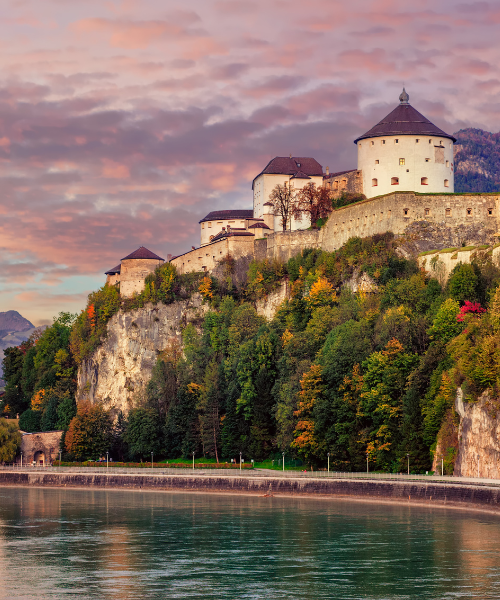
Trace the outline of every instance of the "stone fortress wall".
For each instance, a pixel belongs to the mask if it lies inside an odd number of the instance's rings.
[[[122,297],[130,297],[137,293],[140,293],[144,288],[144,281],[147,275],[152,272],[163,263],[163,261],[154,259],[128,259],[121,262],[120,285],[120,293]]]
[[[60,442],[63,432],[61,431],[49,431],[51,432],[28,433],[22,433],[21,449],[23,464],[30,465],[35,462],[37,466],[45,466],[50,464],[59,458]],[[21,458],[20,453],[16,459],[20,464]]]

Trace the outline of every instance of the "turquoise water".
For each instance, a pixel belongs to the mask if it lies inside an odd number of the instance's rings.
[[[0,599],[163,599],[172,598],[215,599],[383,599],[500,598],[500,517],[458,510],[328,500],[113,491],[0,488]]]

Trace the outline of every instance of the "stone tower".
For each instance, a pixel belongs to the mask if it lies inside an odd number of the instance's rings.
[[[364,194],[369,198],[399,191],[412,191],[426,193],[454,193],[454,184],[453,145],[456,139],[438,128],[409,104],[409,97],[404,88],[399,98],[400,104],[393,111],[367,132],[355,140],[358,150],[358,170],[362,170]]]

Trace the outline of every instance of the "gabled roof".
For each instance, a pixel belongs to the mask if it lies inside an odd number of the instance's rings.
[[[400,98],[400,105],[398,106],[375,126],[354,141],[356,143],[363,139],[378,137],[400,135],[410,135],[433,136],[444,137],[456,141],[454,137],[441,130],[415,109],[408,103],[408,99],[402,95]]]
[[[312,179],[308,175],[303,172],[304,171],[299,170],[290,178],[293,179]]]
[[[104,273],[107,275],[119,274],[121,271],[121,264],[118,265],[112,269],[111,269]]]
[[[229,210],[225,210],[213,211],[209,213],[201,220],[198,222],[201,223],[207,221],[221,220],[236,219],[245,219],[253,217],[253,210],[227,209]]]
[[[263,223],[256,223],[254,224],[249,226],[249,229],[255,228],[264,229],[270,229],[270,228],[267,224]]]
[[[226,231],[221,231],[210,240],[210,243],[221,240],[222,239],[228,237],[235,237],[254,236],[254,234],[250,232],[246,231],[234,231],[232,230],[228,232]]]
[[[139,259],[152,259],[164,261],[164,259],[155,254],[146,248],[142,246],[127,256],[120,260]]]
[[[255,179],[264,174],[278,174],[290,176],[294,176],[299,173],[303,174],[307,177],[318,176],[323,177],[323,168],[314,158],[306,157],[274,157],[266,166],[254,179],[252,183],[252,188],[253,190]]]

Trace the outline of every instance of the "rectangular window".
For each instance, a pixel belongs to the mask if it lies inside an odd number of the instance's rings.
[[[208,224],[208,228],[211,228],[211,224],[210,221]]]
[[[382,140],[382,144],[385,144],[387,142],[384,140]]]
[[[375,161],[375,164],[379,164],[379,160],[377,158]]]
[[[446,217],[450,217],[451,215],[451,208],[446,208],[445,211],[445,215]]]
[[[416,139],[416,143],[419,143],[420,140],[418,139]]]
[[[202,229],[204,229],[204,223],[202,223]]]
[[[404,158],[400,158],[399,160],[399,164],[400,166],[405,165],[405,160]]]
[[[395,139],[395,143],[398,144],[399,143],[399,139]]]

